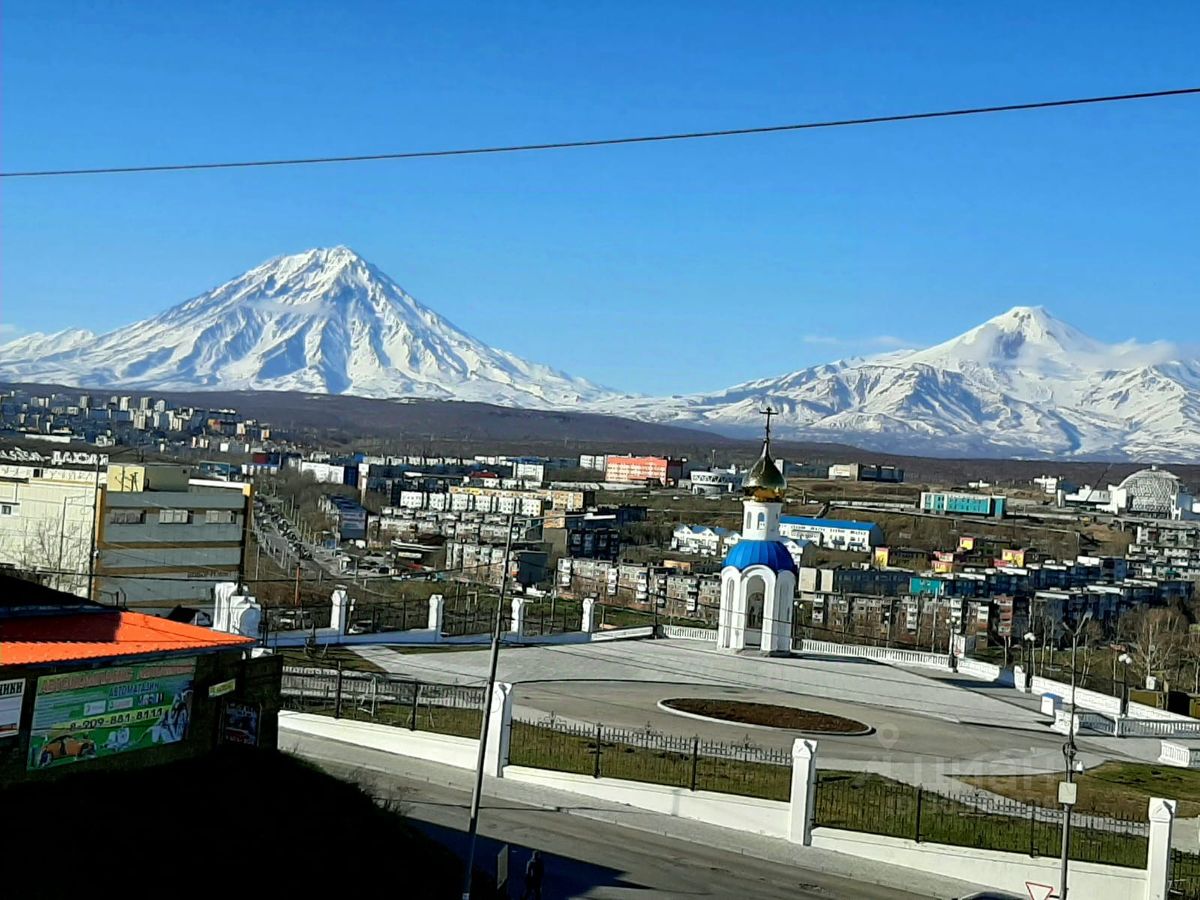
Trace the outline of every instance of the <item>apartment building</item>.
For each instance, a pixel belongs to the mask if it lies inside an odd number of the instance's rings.
[[[94,599],[160,615],[181,604],[211,610],[213,580],[238,581],[245,565],[245,539],[252,511],[253,487],[249,484],[193,479],[190,466],[171,464],[143,464],[135,465],[109,465],[100,497],[96,541]]]
[[[685,459],[651,456],[626,456],[608,455],[605,461],[605,481],[617,483],[642,484],[655,482],[668,487],[675,486],[684,476]]]

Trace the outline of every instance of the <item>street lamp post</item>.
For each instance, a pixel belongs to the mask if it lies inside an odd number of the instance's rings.
[[[1127,676],[1128,670],[1133,661],[1132,657],[1127,653],[1122,653],[1116,660],[1121,663],[1122,681],[1122,688],[1120,708],[1120,715],[1123,717],[1128,715],[1129,694]]]
[[[1025,688],[1025,692],[1029,692],[1032,686],[1034,656],[1033,651],[1034,644],[1036,640],[1036,635],[1031,631],[1027,631],[1023,636],[1023,642],[1025,643],[1026,651]]]
[[[515,515],[509,514],[501,582],[493,629],[489,666],[489,674],[484,699],[485,704],[481,724],[468,828],[468,839],[462,895],[463,900],[470,900],[480,804],[481,800],[486,747],[489,732],[491,703],[497,675],[498,659],[501,641],[501,628],[503,609],[509,582],[509,568],[512,550]]]
[[[1067,784],[1072,784],[1077,753],[1075,741],[1076,701],[1076,656],[1080,637],[1092,614],[1089,609],[1081,618],[1075,628],[1067,628],[1072,637],[1070,710],[1067,722],[1067,740],[1063,747],[1065,762]],[[1061,874],[1059,896],[1060,900],[1067,900],[1068,892],[1068,868],[1071,819],[1074,800],[1064,803],[1064,811],[1061,856]]]

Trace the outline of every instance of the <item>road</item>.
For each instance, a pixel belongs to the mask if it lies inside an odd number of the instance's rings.
[[[254,523],[254,533],[263,553],[274,559],[277,564],[286,571],[294,572],[297,562],[301,564],[301,577],[306,580],[315,579],[319,577],[339,577],[330,552],[314,544],[300,541],[313,558],[306,560],[299,560],[287,541],[268,514],[255,514]],[[273,498],[264,497],[263,502],[272,511],[282,511],[282,504]]]
[[[566,812],[485,796],[481,813],[477,863],[494,874],[498,851],[505,842],[512,848],[509,867],[516,895],[530,848],[542,850],[545,860],[544,898],[682,898],[727,897],[800,900],[911,900],[924,895],[856,881],[826,872],[750,857],[734,851],[624,827]],[[465,826],[468,818],[470,773],[462,772],[463,788],[432,783],[402,774],[412,761],[332,741],[289,734],[280,743],[338,776],[360,782],[377,796],[401,796],[403,812],[421,829],[461,854],[466,843]]]

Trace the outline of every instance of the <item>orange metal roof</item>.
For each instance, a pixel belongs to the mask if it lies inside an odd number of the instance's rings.
[[[0,620],[0,666],[49,663],[64,661],[128,656],[169,652],[181,653],[253,644],[252,639],[135,612],[107,611],[98,613],[20,617]]]

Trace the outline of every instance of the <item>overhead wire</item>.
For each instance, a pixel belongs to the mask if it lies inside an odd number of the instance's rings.
[[[1200,94],[1200,86],[1163,90],[917,112],[892,114],[761,126],[564,141],[554,141],[435,150],[387,152],[345,155],[187,163],[43,169],[0,172],[0,178],[38,178],[74,176],[158,173],[188,171],[240,169],[440,158],[552,151],[769,134],[1005,113],[1143,100]]]

